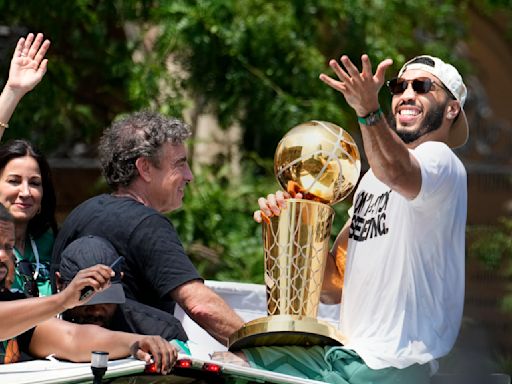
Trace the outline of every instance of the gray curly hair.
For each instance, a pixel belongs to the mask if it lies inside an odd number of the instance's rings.
[[[112,123],[112,125],[104,131],[99,144],[99,156],[103,174],[110,187],[116,190],[121,186],[128,186],[139,174],[134,162],[140,157],[147,157],[155,166],[159,166],[160,147],[167,142],[174,144],[182,144],[191,134],[189,127],[179,119],[172,117],[166,117],[158,113],[150,111],[140,111],[129,115]]]

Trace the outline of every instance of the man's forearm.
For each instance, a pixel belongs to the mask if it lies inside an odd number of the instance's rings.
[[[226,303],[226,302],[217,296],[217,298],[212,297],[210,302],[205,305],[204,308],[197,308],[192,315],[194,320],[219,342],[224,345],[227,345],[229,336],[242,327],[244,323],[241,317],[236,314]]]
[[[189,316],[212,336],[221,343],[226,346],[229,336],[243,325],[243,321],[229,306],[222,298],[208,287],[204,285],[203,281],[193,280],[180,286],[171,292],[171,296],[185,311]]]

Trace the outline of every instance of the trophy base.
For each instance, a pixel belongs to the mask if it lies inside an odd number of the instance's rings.
[[[311,317],[286,315],[275,315],[256,319],[247,323],[229,337],[228,348],[231,351],[247,348],[262,346],[278,346],[297,345],[301,346],[330,345],[335,346],[345,344],[345,338],[341,335],[337,329],[328,323]]]

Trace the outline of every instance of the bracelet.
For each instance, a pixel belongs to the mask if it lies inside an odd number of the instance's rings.
[[[6,123],[0,121],[0,127],[5,129],[9,128],[9,125]]]
[[[358,116],[357,118],[358,122],[365,125],[370,126],[377,124],[378,121],[381,120],[383,112],[381,108],[379,107],[376,111],[372,112],[367,115],[363,117]]]

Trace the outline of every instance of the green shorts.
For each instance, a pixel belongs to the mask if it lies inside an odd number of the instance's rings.
[[[368,367],[356,352],[338,347],[322,347],[318,346],[310,347],[289,346],[285,347],[258,347],[243,350],[252,367],[303,378],[316,380],[334,384],[428,384],[430,380],[430,371],[429,364],[421,365],[417,364],[401,369],[391,367],[375,370]]]

